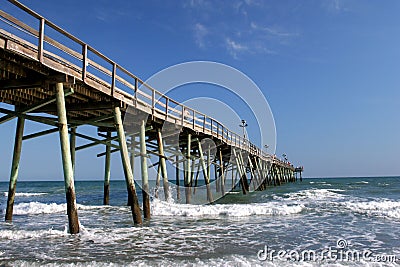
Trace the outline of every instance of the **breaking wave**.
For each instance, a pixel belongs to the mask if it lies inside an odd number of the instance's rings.
[[[152,213],[156,216],[175,216],[198,217],[214,217],[218,216],[233,217],[243,217],[255,215],[288,215],[302,212],[304,205],[300,204],[295,204],[289,205],[276,202],[264,203],[242,204],[226,204],[204,205],[195,205],[183,204],[169,203],[154,199],[152,203]]]

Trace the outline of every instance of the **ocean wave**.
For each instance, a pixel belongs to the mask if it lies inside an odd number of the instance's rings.
[[[319,200],[330,199],[328,200],[336,199],[340,199],[345,198],[343,194],[336,193],[341,192],[340,189],[308,189],[306,190],[302,190],[297,192],[293,192],[284,194],[284,198],[282,199],[295,200]]]
[[[65,204],[48,203],[35,202],[31,202],[27,203],[21,203],[14,205],[13,215],[21,215],[40,214],[48,214],[55,213],[66,212],[66,209],[67,205]]]
[[[15,195],[17,197],[26,197],[37,196],[46,195],[49,193],[36,193],[20,192],[16,192]],[[8,192],[3,192],[3,196],[8,197]]]
[[[33,239],[46,237],[65,236],[69,235],[67,231],[67,228],[65,228],[64,231],[56,230],[52,229],[44,230],[29,231],[25,230],[0,230],[0,239],[16,240],[27,239],[33,238]]]
[[[53,203],[30,202],[29,202],[27,203],[19,203],[14,205],[13,214],[16,215],[27,215],[42,214],[63,213],[61,212],[66,213],[67,205],[66,203],[61,204]],[[79,210],[89,210],[109,208],[109,206],[94,206],[77,204],[78,211]],[[5,210],[3,210],[4,214]]]
[[[287,205],[277,202],[245,204],[226,204],[204,205],[196,205],[184,204],[168,203],[156,199],[152,201],[152,214],[156,216],[175,216],[198,217],[211,217],[215,216],[238,217],[243,217],[255,215],[287,215],[299,213],[304,209],[304,205],[300,204]]]
[[[353,202],[349,202],[345,203],[345,206],[354,212],[364,214],[371,216],[386,217],[391,218],[400,219],[400,201],[383,200],[381,201],[373,201]]]
[[[268,266],[272,267],[279,266],[306,266],[310,267],[319,266],[335,266],[339,267],[343,266],[370,267],[383,266],[382,264],[360,260],[359,262],[340,262],[322,264],[319,262],[307,262],[301,261],[295,262],[278,260],[270,261],[261,261],[254,257],[238,255],[223,256],[225,257],[204,259],[197,258],[187,259],[174,259],[152,260],[145,260],[139,259],[134,262],[119,263],[95,261],[83,262],[69,262],[63,263],[58,261],[53,263],[49,263],[45,264],[34,261],[25,261],[19,260],[15,261],[13,265],[17,266],[26,267],[44,266],[47,267],[59,266],[78,267],[114,267],[125,266],[129,267],[134,266],[142,267],[149,266],[162,267],[173,266],[192,267],[215,266],[228,267],[232,266],[251,267],[257,267]],[[398,266],[397,263],[385,263],[384,266]]]
[[[369,184],[369,182],[367,181],[361,181],[357,182],[354,183],[358,184]]]

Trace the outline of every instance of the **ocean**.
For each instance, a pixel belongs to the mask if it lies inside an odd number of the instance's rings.
[[[0,182],[0,211],[2,215],[0,223],[0,266],[321,266],[400,266],[400,177],[377,178],[341,178],[307,179],[243,196],[239,193],[232,193],[212,205],[189,205],[152,199],[151,205],[152,219],[141,226],[133,226],[130,210],[126,205],[127,196],[125,181],[112,181],[110,189],[110,206],[102,206],[103,181],[79,181],[75,183],[81,232],[75,236],[68,233],[64,187],[63,182],[18,182],[13,223],[3,222],[8,186],[7,182]]]

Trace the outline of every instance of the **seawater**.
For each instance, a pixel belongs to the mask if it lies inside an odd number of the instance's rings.
[[[212,205],[189,205],[152,199],[151,207],[152,215],[151,221],[141,226],[133,226],[130,210],[126,205],[127,194],[124,181],[111,181],[110,206],[102,206],[103,185],[101,181],[76,181],[76,189],[81,232],[77,235],[68,234],[64,186],[63,182],[18,182],[13,223],[0,222],[0,266],[293,266],[400,266],[400,177],[377,178],[341,178],[307,179],[278,187],[271,187],[261,192],[254,192],[246,196],[239,193],[232,193]],[[329,248],[337,248],[338,239],[345,243],[347,247],[355,251],[369,250],[373,255],[394,255],[398,262],[371,262],[363,259],[329,261],[325,259],[315,261],[273,257],[261,261],[258,256],[259,252],[268,249],[300,252],[307,250],[320,251]],[[0,182],[0,212],[4,219],[8,183]]]

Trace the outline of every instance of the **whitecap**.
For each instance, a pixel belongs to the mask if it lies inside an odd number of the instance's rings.
[[[24,230],[0,230],[0,239],[17,240],[35,238],[51,237],[60,236],[65,236],[69,234],[64,230],[64,231],[49,229],[47,230],[34,230],[30,231]]]
[[[319,200],[317,201],[328,199],[330,200],[335,199],[341,199],[345,196],[336,192],[340,192],[340,189],[306,189],[308,190],[303,190],[296,192],[288,193],[284,195],[286,199],[299,201],[300,200],[311,200],[309,201]]]
[[[220,216],[233,217],[244,217],[256,215],[287,215],[299,213],[304,209],[304,205],[300,204],[295,204],[289,205],[278,202],[243,204],[226,204],[204,205],[177,204],[164,202],[156,199],[152,203],[152,214],[155,216],[176,216],[199,217],[216,217]]]
[[[393,218],[400,219],[400,201],[382,200],[380,201],[372,201],[354,202],[350,202],[344,203],[347,208],[354,212],[368,215],[373,216]]]
[[[66,204],[48,203],[49,204],[37,202],[30,202],[28,203],[21,203],[14,205],[14,210],[13,214],[16,215],[20,215],[39,214],[49,214],[53,213],[66,212]]]

